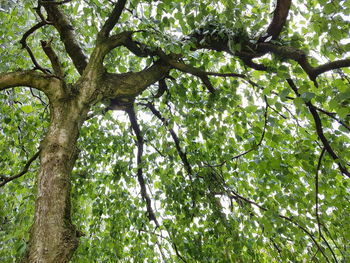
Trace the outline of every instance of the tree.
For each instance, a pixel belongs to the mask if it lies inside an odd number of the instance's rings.
[[[349,204],[350,59],[349,24],[350,5],[348,1],[293,1],[289,0],[265,1],[167,1],[134,0],[32,1],[2,3],[0,13],[2,26],[0,79],[1,101],[1,153],[0,182],[3,197],[0,201],[1,262],[9,262],[22,258],[22,262],[130,262],[345,262],[350,259]]]

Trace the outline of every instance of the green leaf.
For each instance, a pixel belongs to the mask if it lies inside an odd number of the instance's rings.
[[[21,108],[23,112],[27,113],[31,113],[33,111],[33,107],[30,105],[24,105],[26,106],[22,106]]]

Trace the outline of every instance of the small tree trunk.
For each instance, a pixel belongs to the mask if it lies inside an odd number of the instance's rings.
[[[23,262],[38,263],[36,262],[49,263],[59,263],[68,262],[72,256],[78,245],[77,231],[71,221],[71,202],[70,198],[71,180],[70,175],[77,157],[77,149],[76,145],[80,128],[87,110],[81,109],[72,101],[53,105],[51,108],[51,123],[47,134],[41,145],[40,164],[41,164],[38,176],[38,189],[34,220],[30,233],[29,246]]]

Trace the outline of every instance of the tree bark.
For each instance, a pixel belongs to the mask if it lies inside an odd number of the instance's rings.
[[[30,233],[29,247],[26,255],[22,262],[39,263],[59,263],[68,262],[72,256],[78,245],[78,233],[71,220],[71,202],[70,197],[71,183],[70,175],[78,155],[77,146],[77,142],[79,131],[87,112],[87,106],[79,106],[76,100],[61,100],[51,104],[51,123],[47,134],[41,145],[40,162],[41,166],[38,176],[38,189],[34,221]]]

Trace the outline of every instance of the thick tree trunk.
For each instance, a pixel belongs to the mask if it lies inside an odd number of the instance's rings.
[[[51,106],[51,123],[47,134],[41,145],[41,167],[38,176],[38,189],[34,221],[30,233],[29,247],[23,262],[61,263],[69,261],[78,245],[77,231],[71,221],[71,207],[70,192],[71,186],[70,177],[77,155],[77,148],[76,146],[80,128],[87,110],[80,107],[73,101],[56,103]]]

